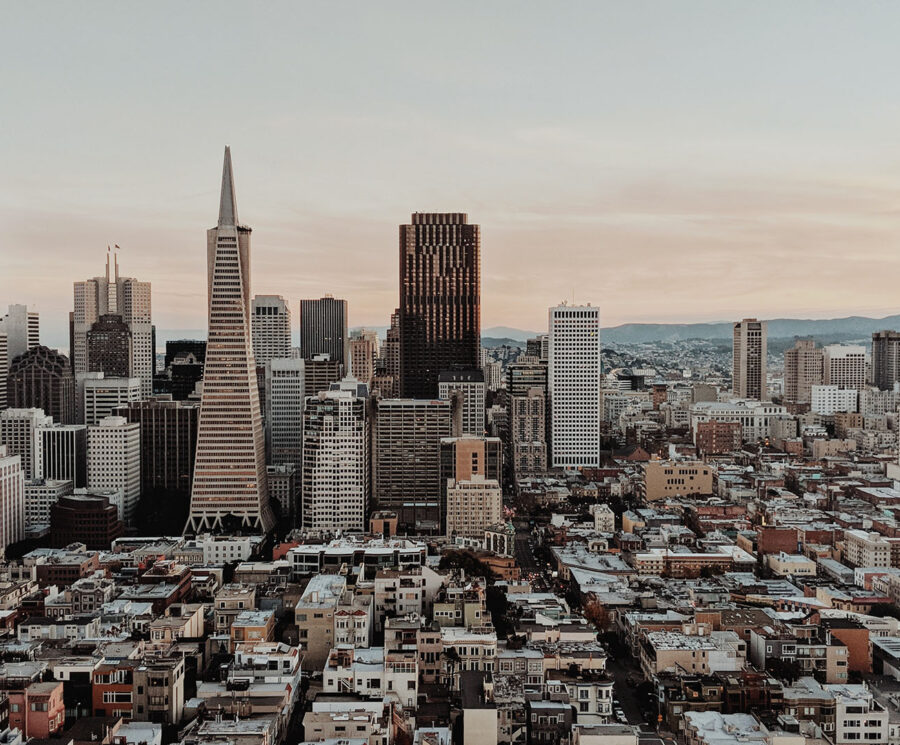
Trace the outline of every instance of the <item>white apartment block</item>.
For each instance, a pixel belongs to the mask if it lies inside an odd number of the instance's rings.
[[[291,357],[291,316],[289,308],[283,297],[275,295],[255,295],[251,302],[251,333],[254,358],[257,366],[262,366],[274,359],[286,359]]]
[[[97,425],[101,420],[113,414],[116,408],[127,405],[132,402],[140,401],[142,397],[142,379],[135,377],[121,378],[113,377],[107,378],[101,373],[96,373],[96,377],[84,378],[83,383],[84,422],[88,427]]]
[[[8,455],[21,455],[21,465],[26,479],[40,478],[43,474],[43,454],[41,429],[53,426],[53,419],[41,409],[8,409],[0,413],[0,446],[6,446]]]
[[[20,456],[8,454],[7,449],[4,445],[0,444],[0,557],[8,546],[24,539],[25,535],[25,478]]]
[[[65,496],[73,492],[73,482],[66,480],[40,479],[25,480],[25,528],[30,531],[50,525],[51,508],[61,496]]]
[[[601,422],[601,347],[599,329],[599,308],[589,306],[571,306],[565,304],[549,309],[548,390],[552,415],[551,419],[552,467],[575,468],[582,466],[595,467],[599,465],[600,430]]]
[[[861,390],[866,387],[866,350],[865,346],[845,345],[831,345],[823,347],[823,382],[827,385],[835,385],[841,388]]]
[[[123,509],[120,517],[127,524],[132,525],[141,491],[140,423],[128,423],[124,417],[111,416],[103,419],[95,426],[88,427],[88,459],[87,476],[89,489],[117,489],[123,492]]]
[[[74,283],[74,307],[72,332],[73,350],[72,366],[75,375],[88,371],[87,336],[93,324],[103,315],[111,314],[120,315],[132,333],[132,353],[130,375],[140,379],[141,398],[149,398],[152,394],[152,379],[155,366],[155,351],[152,347],[151,286],[149,282],[140,282],[133,278],[119,277],[117,254],[108,251],[105,276]]]
[[[810,391],[810,409],[813,413],[827,415],[844,412],[857,412],[859,391],[854,388],[842,388],[837,385],[812,385]]]
[[[449,480],[447,487],[447,535],[482,540],[486,529],[502,520],[502,492],[499,482],[494,479],[487,479],[481,474],[476,474],[470,479],[457,481]]]
[[[598,532],[610,533],[615,531],[615,514],[607,503],[600,503],[591,506],[590,511],[594,519],[594,529]]]
[[[835,703],[835,722],[834,741],[835,745],[851,745],[857,743],[887,743],[894,740],[890,735],[890,714],[874,697],[870,690],[864,684],[826,684],[821,687],[833,695]]]
[[[755,441],[770,436],[772,423],[778,419],[788,416],[787,409],[783,406],[770,403],[748,400],[734,400],[726,402],[712,401],[697,402],[690,406],[690,422],[695,442],[698,423],[710,421],[739,422],[742,426],[742,436],[744,441]]]
[[[332,389],[307,398],[303,418],[302,525],[305,529],[338,530],[362,532],[366,530],[366,518],[371,490],[370,467],[370,424],[367,407],[368,387],[353,378],[345,378],[338,384],[334,384]]]
[[[275,465],[293,464],[298,470],[302,462],[303,433],[303,411],[305,399],[305,361],[301,358],[274,358],[265,362],[265,403],[266,409],[265,426],[268,463]]]
[[[483,370],[485,378],[485,384],[488,390],[492,391],[496,391],[501,388],[502,376],[502,366],[500,362],[488,361],[483,366]]]

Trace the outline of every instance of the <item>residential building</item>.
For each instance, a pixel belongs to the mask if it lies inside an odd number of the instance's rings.
[[[829,345],[823,348],[823,384],[828,385],[835,385],[842,389],[852,389],[861,390],[866,387],[866,350],[864,346],[844,345]]]
[[[742,437],[745,442],[754,442],[769,437],[772,424],[775,420],[786,417],[788,413],[784,406],[749,400],[728,401],[730,402],[699,401],[690,405],[690,425],[696,441],[696,433],[700,422],[717,421],[740,422],[742,430]]]
[[[852,567],[890,567],[894,565],[892,561],[892,544],[883,536],[877,533],[856,529],[844,530],[844,559]]]
[[[832,415],[838,412],[857,412],[859,391],[854,388],[842,388],[834,383],[827,385],[811,385],[810,404],[810,411],[817,414]]]
[[[480,225],[470,224],[465,213],[414,213],[409,224],[400,226],[400,301],[399,314],[400,336],[400,395],[404,398],[430,399],[438,396],[438,376],[441,371],[478,368],[480,353],[480,312],[481,308]]]
[[[511,444],[512,469],[517,477],[546,472],[548,465],[546,432],[547,428],[547,414],[546,387],[531,387],[524,395],[510,395],[509,400],[509,433]]]
[[[727,421],[711,420],[698,422],[695,432],[695,443],[699,455],[703,456],[730,453],[740,449],[742,442],[742,426],[740,421]]]
[[[464,529],[469,537],[483,538],[484,530],[502,518],[502,496],[498,499],[503,469],[502,464],[503,448],[500,438],[470,437],[443,437],[440,441],[440,463],[439,467],[441,499],[440,503],[443,534],[452,535],[452,528],[460,530]],[[482,506],[488,508],[481,522],[477,516],[461,515],[460,510],[472,507],[471,499],[484,501]],[[452,486],[466,484],[478,480],[478,485],[458,489],[451,506],[449,492]],[[452,524],[450,520],[451,511],[454,515]],[[460,521],[466,520],[465,527]]]
[[[736,397],[761,401],[768,399],[767,390],[767,322],[751,318],[735,323],[733,329],[733,368],[732,373],[733,391]]]
[[[446,531],[448,536],[478,539],[482,539],[488,527],[500,521],[502,517],[502,492],[499,482],[494,479],[486,479],[482,474],[476,474],[465,480],[449,480],[447,484],[446,511]]]
[[[599,466],[600,450],[600,431],[602,415],[601,388],[601,346],[599,328],[599,309],[591,306],[571,306],[565,304],[549,309],[548,392],[551,411],[551,450],[553,467],[565,468],[594,467]]]
[[[266,532],[272,527],[274,520],[269,503],[266,478],[265,444],[256,372],[251,343],[250,302],[250,229],[238,221],[230,148],[225,152],[218,224],[207,232],[209,311],[209,331],[198,430],[198,439],[192,488],[190,514],[186,531],[195,532],[219,529],[225,516],[232,516],[245,528]]]
[[[796,403],[810,403],[811,387],[823,383],[823,350],[816,347],[815,341],[811,339],[803,339],[795,342],[795,346],[784,352],[784,399],[789,402]]]

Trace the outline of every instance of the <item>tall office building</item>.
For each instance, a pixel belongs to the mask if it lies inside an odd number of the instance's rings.
[[[73,493],[73,485],[71,481],[40,478],[25,481],[25,524],[26,531],[35,531],[39,529],[48,529],[50,524],[50,517],[52,506],[62,497]]]
[[[84,411],[83,422],[88,426],[93,426],[97,424],[103,419],[113,414],[118,407],[141,400],[142,381],[138,378],[99,377],[83,379],[83,397]]]
[[[365,532],[371,490],[370,473],[370,423],[367,404],[369,388],[363,383],[349,376],[333,386],[331,390],[307,398],[304,411],[303,434],[302,501],[301,523],[304,529],[316,530]]]
[[[105,276],[74,283],[74,311],[71,317],[71,338],[70,342],[73,370],[76,375],[90,370],[88,347],[88,337],[94,324],[104,315],[119,315],[131,333],[131,358],[127,376],[141,378],[141,397],[149,397],[153,390],[153,375],[155,367],[155,351],[153,347],[153,330],[151,316],[151,286],[149,282],[140,282],[133,278],[119,277],[118,254],[108,250],[107,255]]]
[[[123,509],[120,517],[126,525],[133,524],[141,491],[141,453],[140,424],[130,423],[124,417],[110,416],[101,420],[97,425],[88,427],[87,434],[88,466],[87,470],[88,488],[120,490],[123,496]]]
[[[821,385],[823,379],[823,349],[815,347],[815,341],[808,339],[796,341],[794,346],[784,352],[784,401],[795,403],[809,403],[812,385]]]
[[[357,380],[370,386],[375,376],[376,361],[379,355],[379,348],[377,335],[375,331],[363,329],[351,337],[349,344],[350,375]]]
[[[254,357],[258,367],[263,366],[271,359],[285,359],[291,357],[291,317],[287,302],[279,295],[255,295],[251,302],[251,332]]]
[[[266,430],[267,462],[272,465],[294,465],[298,472],[302,463],[303,441],[303,416],[305,396],[305,361],[299,358],[283,359],[277,358],[269,360],[266,364],[265,379]]]
[[[373,393],[377,392],[384,398],[399,398],[400,360],[400,343],[399,308],[391,314],[390,325],[386,332],[386,338],[381,347],[381,353],[377,361],[375,379],[373,383]]]
[[[101,372],[108,377],[129,377],[133,355],[131,330],[119,314],[106,314],[100,316],[87,333],[87,372]]]
[[[744,319],[733,324],[733,391],[736,397],[763,401],[767,399],[767,322],[754,319]]]
[[[600,449],[600,431],[602,415],[601,390],[602,377],[599,309],[591,306],[571,306],[564,304],[549,309],[548,388],[552,416],[551,427],[551,446],[553,466],[562,468],[595,467],[599,465]]]
[[[304,299],[300,301],[300,332],[301,352],[304,359],[308,360],[322,354],[328,354],[331,360],[338,362],[346,371],[348,362],[348,325],[347,301],[327,295],[320,299]]]
[[[835,385],[842,389],[850,389],[863,390],[866,386],[866,350],[864,346],[848,345],[828,345],[823,348],[823,381],[825,385]]]
[[[470,528],[474,525],[462,515],[462,510],[472,508],[479,504],[487,509],[485,513],[489,518],[480,531],[483,538],[484,527],[499,521],[502,507],[502,498],[499,485],[502,477],[502,443],[499,438],[475,436],[443,437],[440,442],[440,477],[441,501],[440,508],[443,533],[447,535],[457,534],[472,537]],[[460,487],[454,497],[453,491],[454,487]]]
[[[42,466],[41,476],[46,479],[56,481],[70,481],[75,488],[86,488],[87,429],[85,425],[55,425],[40,427]]]
[[[546,387],[535,386],[525,391],[508,397],[508,414],[509,424],[508,433],[510,444],[509,450],[513,472],[516,477],[547,471],[546,412]]]
[[[882,390],[892,390],[896,382],[900,381],[900,332],[886,330],[873,333],[872,338],[872,384]]]
[[[462,398],[462,436],[482,437],[485,429],[485,402],[486,388],[483,370],[476,370],[442,371],[438,377],[438,397],[442,400],[449,400],[454,392],[458,392]]]
[[[36,346],[12,360],[7,377],[7,405],[12,408],[40,408],[59,423],[68,424],[74,422],[75,384],[68,358],[44,346]]]
[[[255,366],[252,352],[250,310],[250,228],[238,223],[230,149],[226,148],[225,153],[218,225],[207,232],[209,327],[189,520],[186,530],[190,532],[219,529],[229,514],[247,528],[268,532],[274,522],[267,491],[264,436]]]
[[[9,455],[6,447],[0,443],[0,556],[2,556],[8,546],[25,539],[25,475],[21,465],[20,455]]]
[[[267,474],[270,503],[274,509],[276,504],[279,509],[278,522],[279,528],[293,528],[299,526],[299,507],[298,500],[299,488],[298,483],[300,476],[297,468],[292,464],[283,464],[279,465],[267,465]]]
[[[400,525],[404,530],[426,534],[438,534],[442,533],[441,522],[440,442],[443,438],[457,436],[461,433],[461,409],[458,398],[450,401],[411,399],[383,399],[377,403],[375,422],[374,451],[374,496],[378,508],[397,511]]]
[[[10,359],[8,353],[8,338],[5,332],[0,332],[0,412],[7,407],[7,378]]]
[[[446,370],[479,368],[480,361],[480,226],[469,223],[465,213],[413,213],[410,224],[400,226],[400,395],[405,398],[435,398],[438,392],[438,374]]]
[[[8,312],[0,320],[0,333],[5,334],[7,338],[8,356],[10,361],[23,354],[30,349],[37,347],[40,343],[39,325],[39,314],[34,311],[28,311],[27,306],[19,304],[8,305]]]
[[[10,408],[0,414],[0,445],[5,446],[8,454],[21,456],[21,465],[26,479],[37,479],[44,475],[41,429],[53,426],[53,419],[38,408]]]
[[[304,360],[305,395],[310,396],[316,395],[320,392],[330,390],[332,384],[339,382],[342,378],[342,371],[343,367],[339,361],[331,359],[328,354],[321,354],[313,358]]]
[[[186,501],[190,495],[196,450],[199,414],[199,404],[171,400],[166,397],[155,397],[148,400],[131,402],[115,409],[113,414],[139,425],[141,449],[141,488],[143,494],[159,494],[182,495]]]

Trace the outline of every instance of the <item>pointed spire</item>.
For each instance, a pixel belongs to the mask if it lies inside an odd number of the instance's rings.
[[[230,147],[226,145],[225,150],[219,215],[218,222],[218,226],[238,226],[238,220]]]

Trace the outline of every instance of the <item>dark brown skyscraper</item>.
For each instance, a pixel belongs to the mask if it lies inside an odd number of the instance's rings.
[[[87,333],[87,371],[92,372],[103,372],[106,377],[132,377],[132,332],[119,314],[106,314],[100,316]]]
[[[44,346],[37,346],[30,349],[12,361],[7,378],[7,403],[10,408],[41,408],[59,424],[72,424],[74,420],[75,384],[68,358]]]
[[[438,394],[438,374],[443,370],[480,368],[480,227],[471,225],[465,213],[413,213],[410,225],[400,225],[400,394],[406,398],[436,398]]]

